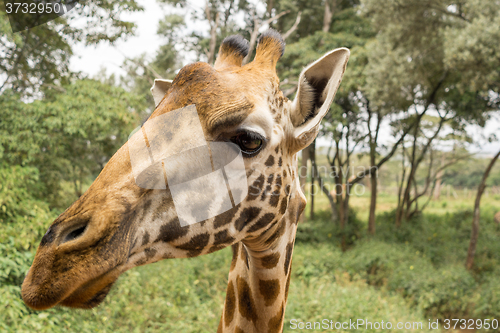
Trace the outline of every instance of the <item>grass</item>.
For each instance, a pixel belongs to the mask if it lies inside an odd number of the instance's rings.
[[[315,245],[302,243],[298,243],[294,251],[293,264],[294,269],[291,282],[289,300],[285,317],[285,325],[284,332],[293,332],[292,320],[294,319],[298,322],[321,322],[325,319],[341,323],[362,319],[373,322],[389,321],[393,323],[404,322],[427,322],[421,311],[412,309],[402,297],[396,294],[386,292],[375,288],[358,276],[353,276],[341,269],[342,253],[335,247],[330,244]],[[397,330],[385,329],[385,332],[410,332],[413,330]],[[315,331],[328,331],[343,332],[342,330],[321,329]],[[375,332],[375,329],[361,330],[367,332]],[[427,332],[426,329],[418,332]]]

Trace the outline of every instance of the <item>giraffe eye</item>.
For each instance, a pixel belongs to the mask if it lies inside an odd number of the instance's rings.
[[[264,140],[258,135],[254,133],[248,132],[243,132],[231,138],[231,141],[239,146],[243,153],[247,155],[254,155],[262,148]]]

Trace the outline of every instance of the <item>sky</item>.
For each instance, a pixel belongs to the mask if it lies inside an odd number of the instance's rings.
[[[158,23],[167,13],[155,0],[140,0],[139,3],[144,7],[144,11],[123,15],[122,18],[135,22],[137,27],[135,36],[129,37],[125,40],[120,40],[113,45],[101,43],[96,47],[87,47],[82,43],[78,44],[74,49],[74,55],[70,63],[70,69],[74,71],[81,71],[92,76],[101,70],[101,68],[105,68],[108,73],[126,74],[120,67],[125,58],[124,55],[128,57],[134,57],[146,53],[152,58],[161,43],[161,38],[156,34]]]
[[[185,21],[186,25],[184,33],[188,34],[194,31],[203,32],[209,32],[209,27],[208,22],[193,22],[189,20],[190,15],[193,11],[204,12],[205,0],[188,0],[186,9],[178,8],[174,8],[171,6],[161,5],[155,0],[138,0],[138,3],[144,7],[144,11],[132,13],[123,13],[122,18],[136,23],[137,28],[135,36],[129,37],[125,40],[120,40],[112,46],[108,44],[100,44],[96,47],[87,47],[82,43],[78,44],[74,49],[75,56],[71,59],[70,68],[75,71],[81,71],[92,76],[99,72],[102,68],[106,68],[107,73],[126,74],[120,67],[124,60],[126,55],[129,58],[138,56],[144,53],[148,54],[151,59],[154,57],[156,51],[163,42],[161,38],[156,34],[159,21],[166,15],[175,13],[188,17]],[[183,65],[200,60],[193,54],[184,54]],[[248,2],[254,2],[254,0]]]
[[[74,47],[74,55],[71,60],[70,65],[71,70],[86,73],[90,76],[94,76],[104,67],[109,74],[121,75],[126,73],[120,67],[126,56],[130,58],[146,53],[151,60],[154,56],[156,51],[162,43],[161,38],[156,34],[158,23],[165,15],[174,13],[184,14],[188,11],[203,11],[204,0],[189,0],[187,9],[179,9],[160,5],[156,0],[138,0],[145,10],[141,12],[124,14],[123,18],[136,23],[137,27],[135,36],[129,37],[125,40],[120,40],[112,46],[108,44],[100,44],[96,47],[89,47],[79,44]],[[469,147],[469,151],[490,156],[498,151],[500,143],[488,143],[484,138],[494,133],[500,134],[500,119],[498,119],[489,122],[484,129],[477,126],[468,126],[468,131],[476,141],[481,142],[481,146],[475,145]],[[193,23],[186,19],[186,32],[196,31],[208,31],[208,23]],[[382,131],[381,141],[387,145],[396,140],[390,135],[390,128],[388,123]],[[184,65],[191,62],[198,61],[193,54],[185,54],[183,61]],[[329,145],[329,140],[320,140],[318,145]]]

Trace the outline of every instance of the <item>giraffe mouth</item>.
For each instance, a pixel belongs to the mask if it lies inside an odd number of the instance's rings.
[[[61,305],[73,308],[91,309],[102,303],[111,289],[111,288],[118,278],[121,272],[119,268],[115,268],[85,283],[79,287],[68,296],[58,303]]]
[[[37,310],[44,310],[59,305],[75,308],[89,309],[98,306],[106,297],[115,281],[123,270],[116,267],[86,282],[84,282],[71,291],[66,294],[65,290],[69,284],[67,279],[63,279],[64,282],[60,285],[57,283],[40,283],[42,284],[33,283],[33,278],[31,274],[32,268],[28,273],[22,287],[22,297],[25,303],[31,308]]]

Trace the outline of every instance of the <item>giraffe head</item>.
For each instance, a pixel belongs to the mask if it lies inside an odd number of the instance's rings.
[[[84,308],[94,307],[102,301],[120,274],[131,268],[167,258],[192,257],[209,253],[240,242],[252,243],[256,250],[277,247],[286,229],[282,218],[286,213],[294,216],[295,223],[305,204],[305,200],[298,183],[296,153],[305,147],[316,137],[320,122],[329,109],[346,67],[349,51],[344,48],[331,51],[303,70],[299,80],[297,95],[294,101],[290,101],[281,93],[275,67],[284,50],[285,45],[280,35],[271,29],[260,37],[253,62],[242,66],[242,61],[248,52],[247,42],[239,35],[225,38],[214,66],[200,62],[188,65],[181,69],[172,82],[161,82],[152,89],[157,107],[148,121],[191,105],[195,106],[204,139],[207,143],[230,142],[240,149],[248,188],[247,195],[222,213],[193,224],[182,224],[176,211],[168,178],[165,188],[155,189],[138,186],[132,170],[129,142],[117,151],[88,190],[53,222],[42,239],[31,267],[22,285],[22,296],[27,305],[35,309],[44,309],[57,305]],[[190,124],[180,119],[178,130],[157,131],[154,135],[162,137],[163,151],[176,150],[179,143],[178,137],[190,138]],[[195,205],[199,199],[196,195],[187,199]],[[211,190],[207,187],[196,189],[201,193]],[[197,164],[196,155],[192,161]]]

